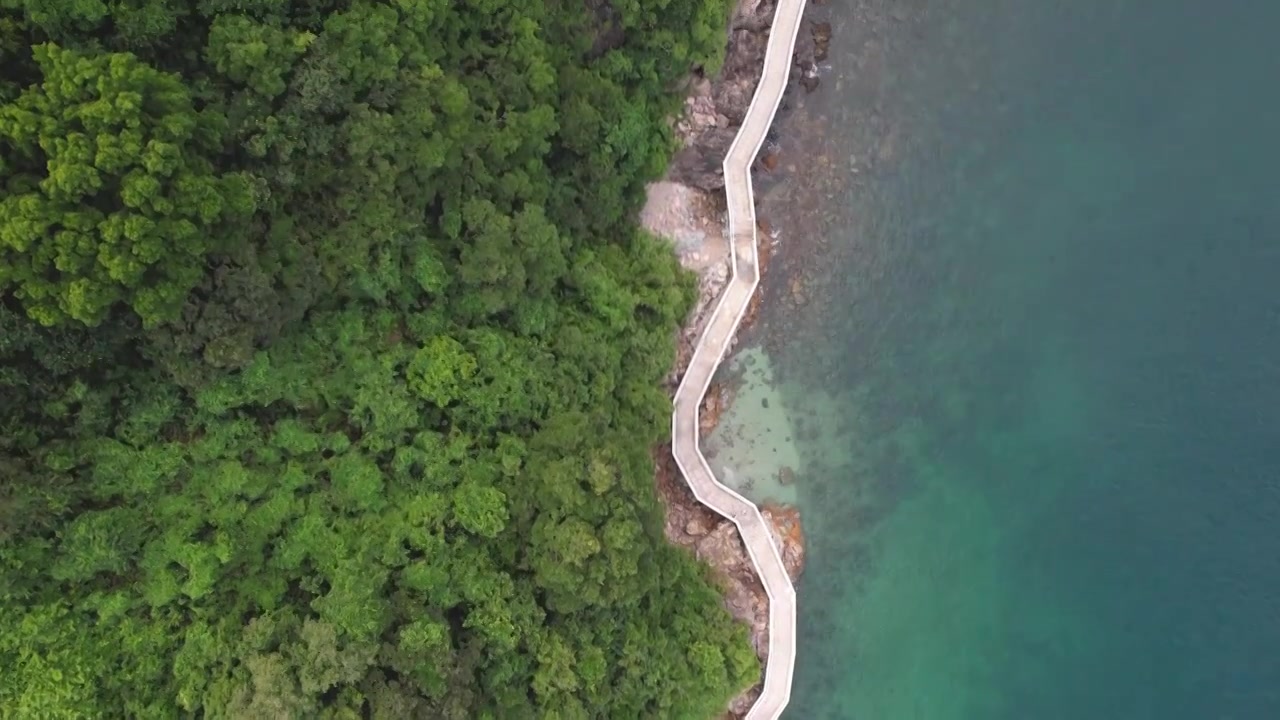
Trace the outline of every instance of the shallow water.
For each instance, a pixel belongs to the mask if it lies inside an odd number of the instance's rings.
[[[809,564],[800,586],[802,643],[789,718],[975,720],[1083,718],[1244,719],[1280,717],[1280,205],[1274,168],[1280,159],[1279,3],[1175,0],[921,0],[894,3],[833,0],[834,43],[821,90],[798,98],[779,135],[805,137],[805,166],[765,198],[762,210],[781,231],[780,258],[767,279],[769,300],[759,325],[743,339],[758,373],[708,445],[756,497],[798,502],[809,540]],[[792,486],[774,482],[782,464],[795,474]],[[801,303],[791,295],[797,277],[804,283]]]

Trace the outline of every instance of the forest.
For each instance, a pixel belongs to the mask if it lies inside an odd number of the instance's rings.
[[[675,145],[666,119],[679,110],[681,81],[695,68],[714,73],[723,59],[728,0],[0,0],[0,718],[710,718],[760,673],[744,628],[731,621],[705,568],[664,541],[651,450],[669,431],[670,404],[660,385],[674,358],[674,331],[692,303],[693,286],[665,246],[635,227],[644,184],[661,173]]]

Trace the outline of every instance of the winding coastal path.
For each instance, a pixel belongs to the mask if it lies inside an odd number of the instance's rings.
[[[761,512],[754,504],[716,479],[699,447],[698,419],[701,402],[716,370],[724,356],[760,280],[757,250],[757,227],[750,169],[775,115],[788,79],[797,34],[807,0],[779,0],[774,16],[761,77],[745,119],[723,163],[727,197],[732,276],[705,328],[675,396],[673,418],[673,455],[698,501],[735,523],[770,601],[769,606],[769,650],[762,693],[747,714],[748,720],[776,720],[789,702],[796,652],[796,594]]]

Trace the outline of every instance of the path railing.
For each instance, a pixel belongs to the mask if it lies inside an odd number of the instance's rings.
[[[756,505],[716,479],[699,447],[698,415],[704,395],[739,325],[760,280],[757,247],[757,226],[750,169],[775,115],[788,81],[796,39],[807,0],[779,0],[774,16],[761,78],[743,123],[724,160],[732,275],[699,341],[675,396],[673,418],[673,454],[697,500],[735,523],[769,599],[769,650],[762,693],[746,716],[750,720],[776,720],[789,702],[796,654],[796,594],[765,521]]]

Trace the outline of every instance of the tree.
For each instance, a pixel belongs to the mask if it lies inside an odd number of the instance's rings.
[[[669,250],[633,227],[643,186],[663,165],[671,143],[664,116],[680,103],[668,90],[693,63],[713,63],[727,7],[721,0],[664,0],[660,7],[618,4],[624,35],[601,31],[581,5],[512,0],[461,3],[128,0],[122,3],[0,0],[0,390],[0,668],[0,707],[23,716],[578,718],[708,717],[759,672],[749,644],[692,558],[664,543],[648,445],[668,432],[669,401],[658,388],[673,359],[673,334],[693,295]]]
[[[126,301],[147,324],[169,317],[202,274],[205,254],[235,240],[230,225],[254,209],[247,180],[239,173],[218,173],[207,157],[219,148],[218,123],[213,116],[195,111],[190,93],[177,77],[154,70],[127,54],[85,55],[48,43],[33,48],[43,82],[24,91],[15,101],[0,108],[0,147],[10,160],[3,179],[5,198],[0,201],[0,289],[12,288],[31,316],[47,326],[73,320],[89,325],[99,324],[116,301]]]

